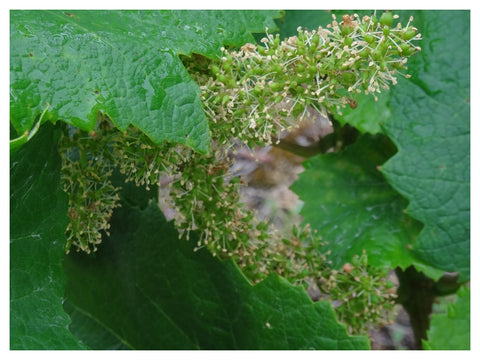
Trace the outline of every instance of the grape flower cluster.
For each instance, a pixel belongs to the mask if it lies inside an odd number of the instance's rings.
[[[264,45],[246,44],[238,51],[230,51],[224,48],[220,63],[210,65],[211,77],[196,80],[201,84],[203,101],[221,145],[228,145],[232,136],[239,138],[250,146],[270,144],[278,139],[279,132],[293,129],[298,122],[309,117],[312,108],[320,113],[331,112],[341,112],[341,108],[347,106],[356,107],[358,93],[375,95],[397,83],[397,75],[409,77],[405,72],[408,57],[421,50],[414,42],[421,39],[416,28],[411,25],[412,17],[404,28],[400,23],[392,27],[393,22],[398,16],[386,11],[378,20],[375,15],[360,18],[357,14],[343,16],[339,23],[334,14],[332,23],[325,28],[309,31],[298,28],[298,35],[281,41],[279,35],[268,34],[260,42]]]
[[[309,31],[298,28],[298,35],[281,41],[279,35],[266,34],[260,44],[246,44],[238,50],[223,49],[221,60],[209,62],[204,70],[195,69],[195,64],[185,64],[200,87],[211,132],[210,154],[201,154],[185,146],[169,143],[155,144],[144,133],[133,127],[121,132],[106,115],[100,115],[96,133],[67,129],[61,142],[63,188],[69,195],[69,218],[66,252],[72,247],[88,253],[97,249],[103,235],[108,235],[109,221],[114,209],[120,205],[119,188],[112,185],[111,174],[116,170],[138,186],[158,186],[161,177],[168,177],[169,201],[175,212],[174,221],[181,237],[189,239],[191,232],[195,232],[196,250],[206,247],[214,256],[232,257],[250,280],[257,282],[275,272],[293,283],[309,288],[316,287],[341,303],[338,310],[350,325],[351,331],[359,331],[365,324],[383,317],[381,309],[391,309],[394,296],[385,280],[370,269],[365,253],[338,271],[332,271],[324,246],[326,242],[307,225],[302,227],[293,226],[288,232],[281,231],[268,222],[257,220],[254,210],[246,208],[241,202],[239,188],[246,185],[243,179],[232,172],[234,161],[233,154],[239,142],[250,147],[272,144],[278,141],[281,132],[292,130],[299,122],[312,117],[312,110],[319,113],[338,112],[345,106],[356,107],[357,96],[362,92],[373,96],[397,82],[397,75],[405,76],[407,58],[421,49],[414,42],[421,39],[410,18],[406,26],[393,25],[396,15],[385,11],[378,20],[375,16],[344,15],[339,23],[333,15],[333,22],[325,28]]]

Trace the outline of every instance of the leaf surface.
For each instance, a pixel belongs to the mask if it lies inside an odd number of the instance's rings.
[[[421,224],[402,213],[408,203],[386,181],[377,168],[396,151],[389,139],[382,135],[371,136],[367,134],[360,137],[355,144],[348,146],[343,152],[319,155],[304,162],[306,168],[292,188],[304,202],[301,213],[305,221],[311,224],[328,244],[326,248],[332,251],[329,259],[333,261],[333,266],[337,268],[350,261],[352,256],[366,250],[370,265],[394,267],[398,266],[407,267],[414,261],[408,248],[418,234]]]
[[[111,237],[104,242],[94,259],[78,253],[66,256],[65,267],[68,279],[66,308],[72,317],[71,331],[94,349],[118,348],[131,349],[362,349],[368,348],[368,340],[363,337],[348,337],[345,327],[337,323],[332,306],[326,302],[313,304],[304,290],[292,286],[283,279],[273,276],[255,286],[251,285],[231,261],[220,261],[205,250],[193,252],[195,238],[188,241],[178,238],[178,234],[171,223],[166,223],[157,206],[152,203],[143,210],[124,206],[116,211],[112,225]]]
[[[190,77],[177,54],[189,55],[193,52],[211,57],[218,57],[223,44],[242,45],[248,41],[255,41],[250,32],[263,31],[265,26],[275,27],[272,17],[280,15],[278,11],[106,11],[10,11],[10,100],[11,120],[19,135],[31,129],[35,120],[48,105],[50,110],[45,118],[54,121],[59,119],[87,131],[94,130],[98,111],[108,114],[117,126],[124,131],[130,123],[142,130],[157,143],[167,140],[185,144],[205,153],[209,147],[209,131],[199,94],[199,88]]]
[[[61,188],[60,181],[60,159],[55,147],[57,141],[51,125],[42,128],[36,137],[11,157],[10,166],[10,337],[10,349],[81,349],[85,347],[66,329],[70,321],[62,306],[65,282],[62,261],[66,241],[64,232],[68,222],[67,213],[67,199]]]
[[[446,311],[442,313],[437,313],[432,315],[429,329],[427,333],[428,340],[422,340],[424,349],[429,350],[470,350],[470,290],[465,287],[461,287],[457,293],[456,299],[454,303],[447,304]]]
[[[392,118],[384,124],[386,132],[398,148],[398,153],[382,167],[382,171],[394,188],[410,201],[406,212],[426,225],[412,248],[416,258],[443,271],[460,272],[460,282],[469,279],[470,273],[470,89],[470,64],[469,37],[470,15],[468,11],[420,11],[415,14],[415,22],[422,33],[422,52],[411,59],[409,71],[412,75],[410,81],[400,78],[398,86],[392,89]]]

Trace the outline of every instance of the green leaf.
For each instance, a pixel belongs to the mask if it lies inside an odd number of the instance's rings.
[[[282,278],[272,276],[254,287],[246,280],[233,262],[229,261],[222,262],[205,250],[193,251],[196,239],[188,241],[178,238],[178,234],[171,223],[167,223],[156,205],[151,204],[143,210],[125,205],[116,211],[112,220],[111,237],[105,240],[94,257],[89,257],[84,254],[69,254],[64,261],[68,279],[66,308],[72,317],[71,331],[94,349],[309,349],[368,349],[368,340],[364,337],[349,337],[344,326],[337,323],[333,309],[329,303],[313,303],[303,289],[293,287]]]
[[[427,350],[470,350],[470,290],[465,287],[461,287],[457,293],[456,299],[454,303],[448,304],[445,312],[433,314],[431,318],[430,328],[427,332],[428,340],[422,340],[423,347]]]
[[[320,10],[286,10],[283,18],[278,22],[279,26],[279,33],[282,39],[287,37],[299,35],[297,29],[300,25],[303,29],[316,30],[320,26],[324,27],[332,21],[332,15],[330,11]]]
[[[415,256],[423,262],[444,271],[460,272],[460,282],[469,279],[470,275],[470,79],[470,64],[469,37],[470,15],[468,11],[422,11],[415,13],[415,24],[421,30],[423,39],[421,56],[411,58],[409,72],[413,75],[410,81],[401,78],[398,85],[392,89],[392,118],[384,124],[386,132],[398,148],[398,153],[382,167],[382,171],[394,188],[410,201],[406,212],[426,225],[412,248]]]
[[[354,127],[362,133],[378,134],[384,132],[381,125],[391,117],[391,111],[389,105],[391,94],[386,90],[377,96],[378,100],[376,101],[372,95],[359,94],[357,100],[357,107],[353,109],[347,106],[341,110],[341,114],[336,114],[334,115],[341,125],[348,124]]]
[[[352,256],[366,250],[371,265],[393,267],[400,266],[405,268],[414,261],[408,248],[418,234],[421,224],[402,213],[408,203],[386,181],[377,168],[387,160],[395,151],[394,147],[387,137],[380,135],[371,136],[367,134],[360,137],[355,144],[349,146],[341,152],[321,155],[311,158],[304,163],[306,169],[292,187],[304,202],[301,214],[306,222],[310,223],[328,244],[325,248],[331,250],[332,265],[337,268],[350,261]]]
[[[10,164],[10,335],[10,349],[80,349],[85,347],[67,330],[70,319],[62,307],[65,279],[62,266],[62,262],[65,246],[65,229],[68,223],[67,212],[67,199],[61,188],[60,181],[60,159],[55,148],[57,139],[51,125],[43,127],[31,141],[11,157]]]
[[[272,17],[279,16],[277,11],[96,11],[11,11],[10,44],[10,100],[11,120],[19,135],[30,129],[38,116],[49,103],[50,109],[46,119],[55,121],[59,119],[87,131],[93,130],[99,110],[107,114],[122,131],[131,123],[142,130],[157,143],[167,140],[186,144],[204,153],[209,147],[209,131],[199,94],[199,88],[190,77],[177,54],[189,55],[193,52],[211,57],[219,57],[222,44],[242,45],[246,41],[255,41],[250,32],[263,31],[265,26],[275,27]]]

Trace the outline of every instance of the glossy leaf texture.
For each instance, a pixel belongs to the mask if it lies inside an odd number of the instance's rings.
[[[304,163],[306,169],[292,187],[304,203],[301,213],[305,221],[311,224],[328,244],[325,249],[331,251],[330,259],[334,268],[339,268],[344,264],[351,261],[352,256],[366,251],[371,265],[382,267],[407,267],[415,261],[409,249],[423,225],[403,213],[408,202],[389,185],[378,169],[396,150],[387,136],[365,134],[354,143],[341,152],[321,155],[311,158]]]
[[[61,188],[60,181],[60,159],[55,147],[57,139],[52,124],[46,124],[34,138],[11,157],[10,164],[10,335],[10,349],[81,349],[85,347],[66,329],[70,321],[62,306],[65,282],[62,260],[66,241],[64,232],[68,222],[67,213],[67,199]]]
[[[203,152],[208,151],[210,138],[208,126],[199,96],[199,88],[190,77],[177,55],[197,53],[211,57],[220,57],[222,44],[241,45],[254,39],[250,32],[263,32],[265,27],[276,28],[272,18],[280,15],[278,11],[70,11],[43,11],[10,11],[10,101],[11,121],[19,135],[31,129],[36,119],[48,107],[48,113],[44,118],[52,121],[61,120],[87,131],[94,130],[98,112],[102,111],[110,116],[114,123],[123,131],[130,123],[142,130],[156,142],[171,141],[185,144]]]
[[[466,287],[461,287],[456,295],[455,303],[448,303],[443,313],[436,313],[431,316],[430,328],[427,333],[428,340],[422,340],[424,349],[429,350],[470,350],[470,289]]]
[[[405,212],[426,225],[412,246],[412,251],[419,260],[444,271],[459,272],[461,282],[470,278],[470,53],[470,13],[466,11],[419,11],[414,14],[415,22],[422,33],[422,52],[411,59],[409,71],[412,75],[411,80],[399,79],[399,83],[392,91],[391,107],[393,116],[385,125],[386,132],[398,149],[398,153],[382,167],[382,171],[391,185],[410,202]]]
[[[125,204],[115,212],[112,222],[111,237],[105,240],[95,257],[89,257],[84,254],[71,254],[65,257],[65,268],[68,280],[65,307],[73,320],[70,330],[93,349],[366,349],[370,346],[366,337],[352,337],[347,334],[345,326],[337,323],[333,309],[328,302],[313,303],[303,289],[294,287],[281,277],[273,276],[253,287],[231,261],[220,261],[204,249],[194,252],[195,239],[180,239],[171,222],[167,223],[157,206],[152,203],[143,209]]]

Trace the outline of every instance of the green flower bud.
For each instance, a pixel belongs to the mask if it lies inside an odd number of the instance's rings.
[[[271,82],[269,85],[270,89],[275,92],[279,91],[280,89],[281,91],[282,85],[280,83],[276,82]]]
[[[417,31],[415,28],[410,27],[406,29],[404,33],[403,31],[402,38],[406,41],[407,41],[414,37],[416,35]]]
[[[384,11],[380,18],[380,24],[386,26],[390,27],[392,25],[393,21],[393,15],[391,11],[386,11],[385,13]]]
[[[383,55],[385,55],[387,51],[389,46],[390,46],[388,42],[387,41],[383,41],[383,42],[379,44],[378,48]]]
[[[213,75],[217,75],[220,71],[219,67],[215,65],[214,65],[211,67],[211,71]]]
[[[351,26],[343,26],[341,30],[341,34],[344,36],[346,36],[350,34],[355,29]]]
[[[354,84],[356,80],[356,77],[354,73],[350,72],[343,72],[342,74],[342,78],[349,84]]]
[[[349,37],[346,37],[344,40],[345,45],[349,46],[352,45],[353,41],[353,38]]]
[[[236,109],[238,110],[234,111],[233,115],[235,115],[233,116],[237,118],[239,117],[243,117],[243,115],[245,111],[244,109]]]
[[[225,75],[221,73],[220,73],[218,74],[217,75],[217,79],[224,84],[228,83],[227,82],[227,79]]]
[[[279,45],[281,41],[280,42],[280,38],[279,34],[276,34],[274,41],[274,43],[277,47]]]
[[[368,43],[370,44],[374,42],[375,41],[375,37],[372,35],[367,33],[367,34],[364,35],[364,40]]]
[[[224,95],[222,99],[222,105],[225,105],[230,99],[228,95]]]
[[[358,54],[360,57],[364,58],[368,58],[368,57],[370,54],[370,49],[366,48],[362,49]]]
[[[385,36],[388,36],[390,33],[390,29],[389,27],[385,25],[386,26],[384,26],[382,31]]]
[[[381,50],[377,49],[375,50],[371,53],[373,59],[378,61],[379,60],[383,58],[383,52],[382,54]]]
[[[403,56],[408,56],[414,53],[415,52],[415,48],[409,44],[407,43],[404,43],[400,44],[401,51]]]
[[[277,64],[273,65],[271,69],[272,71],[277,73],[279,74],[283,73],[283,67],[281,65]]]

